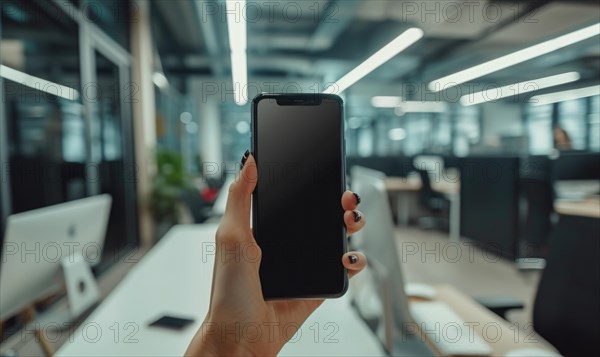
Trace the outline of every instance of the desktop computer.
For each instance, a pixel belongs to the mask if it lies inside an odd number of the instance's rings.
[[[12,215],[8,218],[2,251],[0,270],[0,321],[18,313],[50,293],[60,291],[63,284],[61,270],[70,270],[70,272],[64,271],[66,276],[75,276],[83,282],[87,279],[81,275],[87,266],[87,277],[93,279],[89,267],[98,264],[101,258],[112,199],[110,195],[100,195]],[[82,308],[81,302],[69,301],[71,311],[81,312]],[[88,286],[93,295],[95,286]],[[72,284],[66,280],[67,287]]]

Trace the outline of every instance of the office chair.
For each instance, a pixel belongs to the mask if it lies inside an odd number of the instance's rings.
[[[418,222],[420,227],[426,229],[437,229],[448,230],[449,222],[447,218],[450,206],[450,201],[441,193],[433,190],[431,182],[432,175],[437,180],[443,179],[442,173],[445,167],[444,160],[441,156],[431,155],[419,155],[414,158],[413,165],[421,180],[421,187],[419,199],[421,206],[432,214],[432,216],[419,217]]]
[[[596,236],[600,229],[600,220],[583,217],[563,215],[550,236],[547,263],[540,280],[533,306],[533,327],[541,336],[547,340],[565,356],[595,356],[600,348],[600,323],[600,303],[600,261],[598,257],[600,250],[600,239]],[[501,301],[497,301],[492,311],[502,315],[511,309],[509,306],[502,306]]]
[[[433,190],[431,183],[431,179],[428,171],[417,168],[416,172],[418,173],[421,180],[421,188],[419,196],[420,205],[434,214],[436,216],[424,217],[419,218],[419,225],[423,228],[437,228],[447,230],[449,224],[448,219],[440,215],[449,213],[450,201],[441,193]]]
[[[381,172],[358,166],[351,168],[352,190],[360,194],[363,199],[360,208],[367,218],[368,222],[362,230],[353,235],[353,242],[357,248],[365,253],[369,262],[369,269],[379,289],[375,288],[379,306],[375,308],[366,305],[373,302],[363,297],[363,301],[355,301],[359,314],[368,320],[373,326],[372,316],[365,316],[365,311],[369,312],[379,308],[383,310],[380,314],[376,329],[377,334],[382,340],[387,351],[394,355],[399,355],[393,351],[412,351],[413,355],[430,356],[434,355],[425,345],[421,339],[415,336],[405,336],[400,339],[402,327],[409,323],[413,323],[408,307],[408,299],[405,293],[405,286],[398,255],[394,232],[394,225],[384,182],[386,175]],[[361,274],[353,279],[353,284],[368,275]],[[351,289],[354,295],[358,289]],[[373,289],[365,292],[370,293]]]
[[[534,329],[550,342],[565,356],[574,356],[595,355],[600,348],[600,326],[598,322],[600,318],[600,261],[598,257],[600,250],[600,240],[597,235],[600,230],[600,220],[574,216],[561,216],[560,220],[551,236],[547,265],[542,274],[534,304],[533,319]]]

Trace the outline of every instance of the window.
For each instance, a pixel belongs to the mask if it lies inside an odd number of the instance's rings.
[[[250,139],[250,119],[249,106],[245,106],[241,107],[236,105],[230,101],[224,101],[220,103],[220,108],[219,112],[223,115],[221,122],[223,157],[225,162],[228,164],[227,169],[232,169],[231,163],[238,163],[241,157],[246,150],[250,149],[251,144]]]
[[[100,271],[114,262],[113,255],[124,253],[123,249],[138,242],[134,159],[130,92],[125,83],[129,83],[129,61],[124,50],[98,32],[83,31],[80,23],[68,14],[69,6],[73,12],[79,1],[63,2],[32,0],[6,2],[0,7],[2,28],[0,48],[2,64],[14,70],[2,73],[9,78],[2,81],[3,99],[0,104],[8,139],[6,144],[9,168],[1,190],[10,190],[10,204],[3,207],[6,215],[53,205],[101,193],[110,193],[113,199]],[[83,51],[93,52],[95,61],[81,62],[80,57]],[[90,82],[82,83],[81,72],[90,78]],[[80,43],[87,43],[89,47],[80,48]],[[80,42],[80,36],[90,40]]]
[[[428,148],[428,137],[431,130],[431,123],[428,114],[422,113],[416,113],[412,114],[407,114],[403,117],[405,124],[406,139],[404,141],[404,155],[409,156],[420,153]]]
[[[553,149],[552,124],[552,105],[536,106],[528,105],[526,108],[526,121],[527,133],[529,141],[529,152],[534,155],[542,155],[550,153]]]
[[[558,125],[566,131],[571,141],[572,149],[579,150],[586,150],[586,141],[587,125],[585,115],[586,117],[586,99],[579,99],[577,100],[572,100],[559,103],[558,108],[559,120]]]
[[[86,20],[94,23],[104,32],[125,49],[129,49],[129,29],[131,21],[136,21],[136,17],[135,8],[130,9],[130,1],[116,0],[81,0],[80,8]]]
[[[590,112],[588,116],[589,150],[599,152],[600,150],[600,96],[595,96],[590,98]]]
[[[481,139],[481,120],[478,108],[475,106],[465,107],[457,107],[454,124],[455,130],[454,147],[453,147],[455,155],[461,157],[467,156],[469,153],[471,145],[477,144]]]
[[[28,86],[24,85],[25,78],[4,79],[3,86],[5,96],[0,104],[4,113],[8,135],[8,159],[10,167],[11,214],[85,197],[87,193],[83,166],[86,152],[83,140],[83,115],[81,99],[74,100],[66,99],[56,94],[65,94],[58,84],[81,92],[78,24],[65,15],[52,3],[41,1],[15,2],[3,4],[1,10],[2,36],[0,46],[2,64],[20,72],[19,77],[34,76],[50,82],[30,80]]]

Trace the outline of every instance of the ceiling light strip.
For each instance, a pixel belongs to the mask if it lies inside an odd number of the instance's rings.
[[[232,79],[234,91],[234,101],[240,106],[244,105],[248,102],[247,93],[244,96],[244,92],[248,87],[247,49],[247,25],[244,14],[245,0],[226,0],[226,7],[227,19],[231,57]]]
[[[329,94],[339,94],[343,92],[348,88],[403,51],[422,38],[424,34],[422,30],[418,28],[410,28],[401,34],[366,60],[337,81],[325,89],[324,93]]]
[[[501,87],[496,87],[483,91],[465,95],[461,97],[460,102],[463,106],[469,106],[479,104],[486,102],[493,102],[503,98],[517,96],[527,93],[543,89],[568,83],[574,82],[580,79],[580,74],[577,72],[569,72],[565,73],[541,78],[508,85]]]
[[[569,90],[546,94],[536,96],[532,97],[529,101],[533,106],[538,106],[573,100],[600,95],[600,85],[596,85],[594,86],[586,87],[582,88]]]
[[[500,57],[430,82],[428,86],[429,90],[436,92],[450,88],[501,70],[560,49],[575,43],[591,38],[600,34],[600,23],[595,24],[578,30],[506,55]]]

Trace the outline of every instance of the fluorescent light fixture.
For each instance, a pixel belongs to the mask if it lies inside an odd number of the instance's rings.
[[[401,116],[407,113],[442,113],[446,112],[447,108],[447,104],[444,102],[438,102],[412,101],[403,102],[403,103],[395,109],[395,115]]]
[[[565,101],[572,100],[600,95],[600,85],[593,86],[570,90],[540,95],[532,97],[529,101],[533,106],[538,106],[556,103]]]
[[[484,76],[532,59],[557,50],[575,43],[591,38],[600,34],[600,23],[595,24],[578,30],[526,48],[500,57],[444,77],[433,81],[427,86],[431,91],[438,92]]]
[[[491,101],[495,101],[502,98],[516,96],[546,88],[576,81],[580,79],[580,74],[576,72],[569,72],[561,74],[522,82],[508,85],[462,96],[460,100],[461,104],[465,106],[469,106]]]
[[[158,72],[154,72],[156,73],[153,73],[152,78],[153,83],[161,89],[165,89],[169,87],[169,83],[166,77],[163,73]]]
[[[80,93],[75,89],[65,86],[30,75],[12,68],[4,65],[0,65],[0,77],[1,77],[34,89],[72,101],[79,99]]]
[[[406,137],[406,133],[405,129],[401,128],[394,128],[389,131],[388,134],[389,139],[395,141],[400,141],[405,139]]]
[[[422,30],[418,28],[410,28],[401,34],[362,63],[348,73],[336,82],[327,88],[323,93],[330,94],[340,94],[348,88],[388,61],[409,47],[423,37],[424,34]]]
[[[395,108],[401,106],[404,101],[405,100],[401,97],[393,96],[376,96],[371,99],[371,103],[373,107],[380,108]]]
[[[244,91],[248,89],[247,48],[247,25],[245,17],[245,0],[226,0],[226,8],[231,58],[232,77],[234,92],[234,99],[236,103],[241,106],[245,105],[249,99],[244,95]]]

